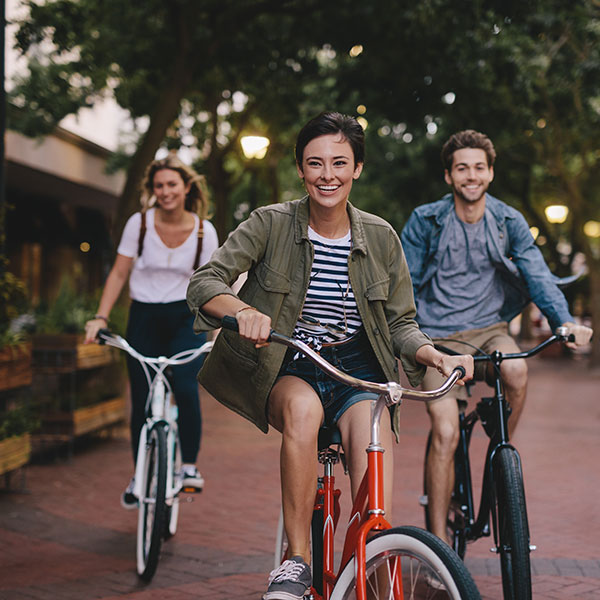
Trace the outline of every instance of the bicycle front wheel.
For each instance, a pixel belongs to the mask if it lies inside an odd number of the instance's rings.
[[[366,586],[368,598],[373,600],[397,598],[412,599],[430,599],[475,600],[480,599],[480,594],[465,566],[451,548],[432,534],[419,528],[406,526],[387,530],[369,540],[366,545]],[[332,600],[356,600],[356,586],[354,560],[350,560],[338,577],[332,596]]]
[[[177,530],[179,511],[179,492],[175,493],[181,485],[179,481],[182,463],[180,445],[178,436],[178,432],[174,432],[173,439],[168,443],[169,451],[172,455],[171,459],[172,463],[170,472],[172,477],[171,484],[171,490],[173,494],[172,498],[167,500],[165,522],[164,538],[166,540],[174,536]]]
[[[157,567],[165,524],[166,512],[166,504],[165,500],[167,468],[167,453],[166,434],[164,426],[159,423],[152,428],[149,433],[145,451],[145,466],[142,484],[142,496],[139,500],[138,527],[137,532],[137,573],[144,581],[151,581]]]
[[[530,600],[532,596],[528,523],[527,518],[523,481],[518,457],[513,448],[505,447],[500,449],[494,460],[494,469],[498,524],[499,548],[504,598],[510,600]]]

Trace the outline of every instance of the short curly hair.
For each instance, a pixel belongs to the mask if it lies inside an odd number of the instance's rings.
[[[453,155],[457,150],[465,148],[476,148],[484,150],[487,158],[488,167],[492,167],[495,161],[496,153],[492,142],[485,134],[472,130],[464,130],[454,134],[447,140],[442,149],[441,154],[442,163],[445,169],[449,171],[452,169],[453,159]]]

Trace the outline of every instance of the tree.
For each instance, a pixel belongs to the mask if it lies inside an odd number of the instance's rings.
[[[415,205],[439,197],[439,180],[426,173],[442,174],[436,155],[449,133],[470,127],[487,133],[495,143],[498,155],[494,192],[522,210],[548,241],[543,249],[556,272],[565,274],[577,252],[584,252],[589,271],[589,309],[596,332],[600,326],[600,247],[582,231],[585,221],[591,217],[600,220],[598,125],[600,120],[600,3],[596,0],[576,0],[567,4],[558,0],[517,3],[471,2],[428,0],[401,11],[388,10],[385,29],[377,35],[367,29],[361,40],[365,50],[347,72],[341,71],[339,81],[348,95],[359,94],[382,138],[371,137],[370,154],[379,147],[388,165],[377,173],[378,188],[404,192],[394,206],[401,219]],[[558,232],[545,221],[543,208],[552,203],[566,204],[570,209],[570,230],[559,238]],[[600,365],[600,341],[597,335],[593,343],[592,364]],[[389,193],[380,195],[384,203],[377,212],[391,211]],[[426,133],[426,127],[437,134]]]
[[[39,135],[49,132],[67,114],[76,113],[79,108],[91,106],[109,90],[121,106],[129,111],[133,119],[146,118],[148,124],[130,161],[114,230],[119,234],[125,220],[137,206],[138,191],[145,167],[151,161],[179,114],[184,98],[200,99],[213,118],[212,142],[217,142],[215,113],[225,90],[261,90],[263,106],[250,102],[246,121],[255,113],[276,115],[294,111],[295,105],[286,102],[303,83],[298,71],[315,60],[314,54],[298,52],[314,38],[308,24],[297,27],[297,15],[318,7],[316,0],[302,2],[271,0],[236,1],[232,0],[155,0],[134,4],[111,0],[100,3],[89,0],[58,0],[39,5],[28,0],[29,17],[19,23],[17,46],[29,59],[29,72],[19,80],[11,95],[12,102],[24,109],[13,126],[30,135]],[[223,171],[216,156],[227,154],[213,145],[212,176],[215,185],[222,181]],[[282,73],[283,87],[265,89],[263,76]]]
[[[134,118],[145,117],[149,124],[131,160],[115,231],[137,205],[137,190],[143,169],[166,137],[173,146],[181,143],[183,129],[200,149],[199,163],[209,178],[216,204],[216,221],[222,236],[229,228],[237,183],[245,180],[236,142],[245,129],[256,127],[271,138],[268,197],[276,198],[294,187],[288,182],[294,166],[289,154],[298,125],[320,110],[334,108],[354,115],[361,104],[367,108],[368,166],[352,196],[361,204],[387,217],[399,229],[414,206],[440,196],[444,188],[438,154],[443,140],[455,130],[474,127],[489,134],[499,151],[494,193],[521,209],[549,241],[543,249],[557,269],[566,268],[575,252],[584,251],[590,271],[591,306],[594,328],[600,328],[599,250],[581,231],[586,217],[598,212],[598,149],[594,136],[600,116],[599,0],[527,0],[425,0],[416,3],[393,0],[373,0],[368,3],[279,0],[149,0],[140,6],[107,0],[100,5],[92,0],[59,0],[39,6],[30,1],[31,17],[19,25],[18,46],[29,56],[30,73],[13,92],[13,101],[27,109],[20,128],[37,135],[80,107],[90,105],[109,88]],[[550,196],[569,205],[572,214],[571,253],[563,243],[558,251],[553,229],[547,225],[542,211]],[[242,110],[232,110],[232,96],[239,91],[247,98]],[[600,362],[600,340],[595,336],[594,363]],[[191,127],[181,120],[188,115]]]

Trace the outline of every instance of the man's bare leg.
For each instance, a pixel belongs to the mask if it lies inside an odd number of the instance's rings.
[[[511,409],[511,414],[508,421],[508,425],[509,437],[512,437],[524,407],[527,391],[528,368],[525,359],[514,359],[505,361],[501,363],[501,372],[504,388],[505,397]],[[510,353],[518,351],[514,343],[509,342],[506,346],[503,344],[499,344],[498,350],[504,353]]]
[[[428,403],[427,408],[431,419],[432,437],[426,465],[426,481],[428,500],[428,509],[431,529],[434,534],[448,544],[446,525],[451,496],[454,484],[454,454],[458,443],[459,433],[458,403],[455,398],[447,396],[437,401]]]

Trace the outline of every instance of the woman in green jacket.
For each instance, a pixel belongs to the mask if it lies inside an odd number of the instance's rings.
[[[465,366],[468,380],[472,373],[472,357],[449,357],[438,352],[416,324],[411,281],[398,236],[386,221],[352,207],[348,200],[354,180],[359,179],[364,163],[364,133],[356,119],[336,113],[323,113],[307,123],[299,133],[296,146],[297,170],[308,194],[300,200],[259,208],[230,235],[208,263],[194,273],[188,289],[188,303],[195,315],[195,330],[201,331],[218,327],[222,316],[235,316],[239,325],[239,335],[222,330],[198,378],[217,399],[267,431],[270,424],[282,433],[281,478],[284,521],[291,559],[271,574],[266,600],[302,598],[310,585],[310,525],[317,478],[317,436],[322,423],[337,424],[348,463],[352,492],[355,496],[367,465],[365,449],[369,443],[370,401],[375,395],[342,386],[321,373],[305,358],[279,345],[266,343],[271,329],[303,339],[335,365],[360,378],[375,381],[398,381],[397,356],[412,385],[418,385],[426,366],[434,366],[447,377],[458,364]],[[386,460],[386,514],[390,517],[393,464]],[[393,439],[391,423],[381,425],[383,446],[391,449]],[[249,273],[246,281],[237,296],[230,287],[243,272]]]

